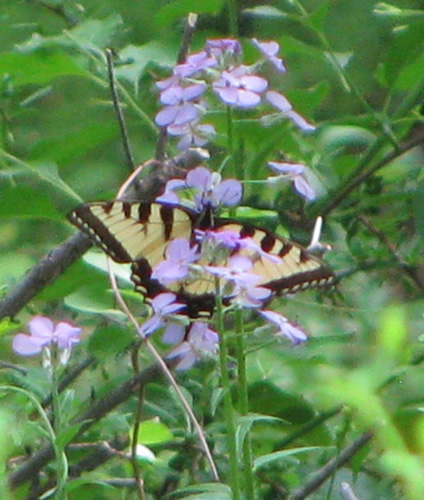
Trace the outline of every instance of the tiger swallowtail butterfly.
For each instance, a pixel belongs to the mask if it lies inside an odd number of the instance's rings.
[[[194,243],[196,229],[234,232],[242,238],[250,236],[263,251],[280,258],[273,260],[255,254],[253,260],[253,266],[250,272],[260,277],[256,286],[268,288],[278,294],[288,294],[311,288],[326,287],[332,285],[335,279],[335,275],[329,266],[319,258],[311,254],[299,244],[278,236],[267,230],[224,219],[217,219],[212,223],[197,213],[185,207],[157,201],[149,203],[119,201],[83,203],[68,215],[69,221],[91,238],[93,242],[117,263],[131,263],[131,277],[136,289],[149,300],[162,291],[173,291],[181,301],[187,305],[187,314],[194,318],[203,314],[212,315],[215,304],[215,281],[204,277],[181,283],[173,287],[165,287],[156,280],[151,278],[152,270],[164,259],[167,246],[174,239],[182,237]],[[249,250],[244,249],[243,254],[249,256]]]

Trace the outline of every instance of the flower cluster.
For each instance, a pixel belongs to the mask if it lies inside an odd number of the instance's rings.
[[[164,80],[157,82],[162,108],[156,115],[155,122],[160,127],[166,129],[168,135],[180,138],[177,147],[181,150],[206,145],[216,134],[215,128],[210,124],[201,122],[206,113],[212,96],[216,96],[220,102],[229,107],[247,110],[269,104],[273,110],[282,117],[290,119],[298,128],[305,132],[312,132],[315,128],[296,112],[286,97],[275,90],[270,89],[267,79],[258,74],[263,65],[269,64],[277,71],[282,73],[286,71],[283,61],[278,55],[280,49],[278,43],[274,41],[263,42],[253,38],[252,42],[258,50],[259,58],[255,64],[248,66],[242,63],[242,48],[239,42],[233,39],[207,40],[202,51],[188,55],[184,63],[178,64],[174,67],[172,76]],[[307,168],[303,166],[304,172],[299,174],[288,172],[286,177],[293,181],[297,193],[308,201],[315,199],[315,194],[307,179],[306,172]],[[264,125],[267,121],[267,114],[260,119]],[[168,195],[170,202],[173,196]]]
[[[176,238],[170,241],[166,249],[165,258],[153,269],[151,277],[170,290],[179,290],[195,283],[201,288],[205,284],[206,293],[217,292],[225,303],[230,304],[229,309],[245,309],[260,310],[272,297],[272,290],[260,285],[263,279],[255,270],[255,263],[268,260],[277,264],[281,261],[280,257],[266,252],[252,238],[226,226],[213,226],[195,230],[195,239]],[[153,316],[140,327],[141,337],[148,336],[158,330],[164,330],[162,339],[165,343],[177,345],[169,354],[168,358],[178,358],[177,369],[185,369],[191,367],[197,359],[216,353],[218,346],[219,335],[209,328],[205,322],[195,321],[189,326],[182,320],[185,306],[177,301],[177,295],[173,293],[161,293],[152,300]],[[160,198],[161,202],[187,204],[188,200],[181,199],[181,194],[194,193],[193,209],[200,212],[214,211],[220,206],[233,206],[240,202],[242,194],[241,184],[235,179],[222,180],[220,176],[211,172],[206,167],[200,166],[188,172],[186,179],[169,181],[164,194]],[[306,341],[306,335],[299,327],[291,323],[284,317],[272,311],[259,311],[263,317],[278,329],[277,335],[287,337],[294,345]]]

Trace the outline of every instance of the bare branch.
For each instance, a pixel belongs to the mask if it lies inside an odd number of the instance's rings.
[[[328,479],[333,475],[335,471],[344,465],[362,448],[372,439],[373,433],[369,431],[359,436],[357,439],[343,449],[337,456],[330,460],[327,464],[317,471],[309,481],[301,487],[293,491],[289,496],[289,500],[300,500],[305,498],[310,494],[315,491]]]

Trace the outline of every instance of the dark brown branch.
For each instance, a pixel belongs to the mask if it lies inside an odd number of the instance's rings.
[[[13,317],[35,296],[49,284],[55,280],[67,267],[73,263],[89,249],[92,245],[91,241],[86,236],[81,233],[76,233],[50,252],[36,265],[29,271],[18,285],[8,293],[6,297],[0,301],[0,319],[7,317]]]
[[[310,494],[315,491],[328,479],[332,476],[337,469],[343,466],[362,448],[372,439],[373,433],[369,431],[359,436],[357,439],[343,449],[337,456],[330,460],[327,464],[317,471],[309,481],[301,487],[293,491],[289,496],[289,500],[300,500],[305,498]]]
[[[144,386],[150,382],[158,379],[161,375],[161,371],[158,365],[151,365],[135,377],[129,380],[112,390],[108,395],[101,399],[96,401],[85,413],[74,420],[73,424],[80,423],[82,424],[75,438],[79,437],[88,429],[108,414],[112,409],[126,401],[133,393],[136,388],[140,385]],[[13,489],[30,480],[50,461],[54,458],[54,451],[52,445],[46,445],[35,453],[27,462],[9,475],[9,487]]]
[[[411,278],[418,287],[422,290],[424,290],[424,277],[421,276],[416,267],[409,265],[405,262],[403,260],[398,253],[396,247],[388,239],[386,235],[372,224],[368,217],[363,215],[359,215],[359,219],[362,223],[370,232],[376,236],[381,243],[385,246],[400,269]]]

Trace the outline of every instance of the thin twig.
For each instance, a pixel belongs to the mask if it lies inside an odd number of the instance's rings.
[[[219,477],[218,472],[208,445],[204,436],[203,431],[194,414],[190,406],[167,365],[153,345],[147,338],[143,338],[144,342],[170,383],[177,395],[185,411],[186,411],[192,422],[211,468],[213,477],[215,481],[219,481]],[[108,258],[109,275],[116,300],[131,322],[138,333],[139,327],[138,323],[134,317],[120,294],[117,286],[116,279],[111,269],[110,262],[110,258]]]
[[[291,492],[288,500],[300,500],[305,498],[310,494],[317,490],[323,483],[333,475],[335,471],[344,465],[362,448],[372,439],[373,433],[369,431],[359,436],[357,439],[343,449],[341,451],[337,456],[330,460],[327,464],[317,471],[315,473],[311,479],[301,487]]]
[[[424,133],[422,133],[408,141],[403,142],[399,147],[399,148],[389,153],[373,166],[363,170],[355,177],[348,180],[330,199],[326,206],[322,208],[314,208],[324,217],[326,216],[343,201],[345,200],[347,196],[371,176],[380,169],[386,166],[394,160],[406,152],[423,143],[424,139]]]
[[[179,52],[177,58],[177,63],[180,64],[184,62],[187,56],[192,37],[196,29],[197,19],[198,21],[198,15],[193,13],[189,13],[187,17],[184,30],[183,37]]]
[[[131,149],[126,125],[121,105],[115,78],[113,62],[113,53],[111,49],[107,48],[105,51],[106,55],[108,73],[110,89],[112,96],[113,104],[119,125],[123,147],[128,166],[133,170],[135,169],[135,163]]]
[[[378,238],[378,239],[387,249],[401,270],[411,278],[418,287],[422,290],[424,290],[424,282],[416,271],[416,267],[408,265],[400,256],[394,244],[389,241],[386,235],[372,224],[368,217],[364,215],[360,214],[358,218],[367,229]]]
[[[136,489],[139,500],[145,500],[144,487],[144,482],[141,476],[141,472],[138,460],[137,452],[138,438],[144,403],[144,386],[140,386],[138,390],[138,394],[136,411],[134,417],[133,433],[131,443],[131,461],[134,473],[134,477],[136,482]],[[140,373],[139,358],[139,353],[141,345],[141,341],[137,342],[133,348],[131,357],[135,377]],[[116,287],[116,282],[114,284]]]

